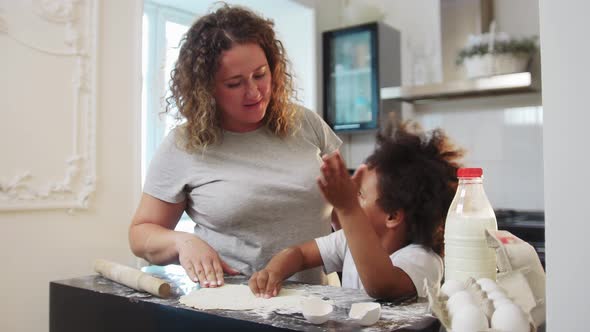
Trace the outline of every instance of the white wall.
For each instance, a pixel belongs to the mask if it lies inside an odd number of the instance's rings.
[[[589,294],[587,282],[590,271],[590,251],[587,244],[590,231],[590,211],[588,207],[590,179],[590,156],[588,152],[588,127],[590,123],[590,114],[588,104],[588,79],[590,75],[590,46],[586,41],[589,22],[590,3],[583,1],[564,1],[540,0],[541,47],[543,82],[543,100],[545,111],[544,140],[545,194],[546,222],[548,331],[587,331],[590,314]]]
[[[463,68],[456,65],[456,61],[458,50],[464,47],[469,35],[482,33],[482,4],[480,1],[466,0],[441,0],[441,37],[443,77],[443,81],[450,81],[464,79],[466,75]]]
[[[100,0],[99,5],[99,24],[97,136],[97,185],[88,210],[77,210],[70,214],[65,211],[0,212],[0,260],[2,264],[0,280],[0,331],[47,331],[49,322],[49,281],[91,274],[93,260],[100,257],[114,260],[124,264],[135,264],[128,247],[127,228],[135,208],[139,190],[139,91],[133,89],[139,82],[140,49],[135,49],[138,45],[141,9],[138,1]],[[38,141],[37,151],[19,151],[21,144],[12,144],[13,151],[2,151],[3,155],[14,153],[33,155],[45,151],[52,152],[59,151],[59,147],[46,147],[42,141]],[[66,123],[48,120],[45,124],[56,132],[69,131],[71,126]],[[0,131],[0,140],[9,142],[12,138]],[[48,108],[37,110],[27,110],[52,113],[60,110]],[[34,163],[45,164],[44,159],[36,159]],[[35,91],[30,91],[30,98],[35,98]],[[28,124],[19,123],[24,131]],[[36,30],[36,34],[44,34],[43,30]],[[36,74],[43,76],[45,72],[41,70]],[[14,82],[26,86],[28,82]],[[2,95],[2,99],[12,96]]]
[[[520,37],[528,37],[534,35],[539,36],[539,1],[535,0],[520,0],[516,1],[512,0],[494,0],[494,14],[496,19],[497,31],[502,31],[507,33],[510,35]]]
[[[425,129],[443,128],[456,144],[465,149],[464,166],[482,167],[484,171],[484,183],[486,192],[492,206],[496,209],[544,210],[543,181],[543,109],[539,93],[530,93],[528,94],[439,102],[416,107],[415,118]]]

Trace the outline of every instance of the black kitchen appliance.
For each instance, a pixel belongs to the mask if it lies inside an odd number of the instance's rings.
[[[535,249],[544,268],[545,266],[545,232],[544,211],[526,211],[506,209],[499,209],[495,211],[499,231],[500,230],[505,230],[511,233],[532,245]]]
[[[399,101],[381,101],[380,88],[401,85],[400,32],[381,22],[376,22],[323,32],[323,94],[324,120],[337,132],[350,132],[377,129],[381,121],[386,121],[386,113],[397,110],[401,112],[401,106]]]

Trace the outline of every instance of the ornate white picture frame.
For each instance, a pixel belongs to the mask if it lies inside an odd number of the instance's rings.
[[[0,0],[0,47],[8,58],[0,78],[0,86],[4,91],[0,105],[2,140],[0,144],[0,211],[36,210],[41,209],[79,209],[88,207],[90,194],[95,190],[96,174],[96,91],[98,12],[98,0]]]

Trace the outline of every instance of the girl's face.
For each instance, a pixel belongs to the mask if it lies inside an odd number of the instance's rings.
[[[378,234],[381,234],[381,231],[385,229],[385,223],[388,218],[388,214],[378,205],[377,201],[379,197],[378,182],[378,175],[376,169],[366,169],[362,174],[361,182],[359,190],[359,202],[365,213]]]
[[[269,65],[263,50],[259,45],[252,43],[238,44],[221,54],[220,65],[215,75],[215,86],[214,95],[216,106],[221,112],[221,125],[223,129],[234,132],[246,132],[254,130],[261,126],[271,97],[271,73]]]

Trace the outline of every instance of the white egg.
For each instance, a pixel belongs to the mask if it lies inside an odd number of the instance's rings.
[[[440,290],[445,295],[450,298],[451,296],[457,292],[465,289],[465,288],[462,282],[455,280],[447,280],[442,286]]]
[[[451,322],[452,332],[466,332],[483,331],[487,330],[489,326],[488,321],[485,315],[482,310],[478,307],[472,304],[468,304],[457,309],[456,313],[453,317]]]
[[[495,310],[491,320],[491,328],[501,332],[529,332],[530,328],[528,320],[521,308],[514,304],[504,304]]]
[[[470,293],[466,290],[462,290],[457,292],[451,296],[447,302],[447,308],[450,316],[453,317],[455,312],[460,308],[467,305],[476,305],[474,300]]]
[[[327,321],[331,312],[333,311],[333,306],[329,303],[319,298],[312,297],[301,300],[301,311],[303,315],[307,320],[313,324],[321,324]]]
[[[349,312],[349,318],[350,318],[356,321],[361,325],[365,326],[369,326],[375,323],[380,319],[381,313],[381,304],[374,302],[365,302],[361,303],[353,303]]]
[[[507,297],[505,293],[501,290],[499,289],[497,289],[487,293],[487,298],[493,301],[495,301],[501,299],[507,299]]]
[[[477,280],[477,284],[478,284],[482,287],[480,288],[486,292],[494,291],[492,290],[498,289],[498,286],[494,280],[487,278],[481,278]]]
[[[494,308],[496,308],[496,309],[502,306],[502,305],[509,304],[514,304],[510,299],[506,298],[500,298],[493,301]]]

